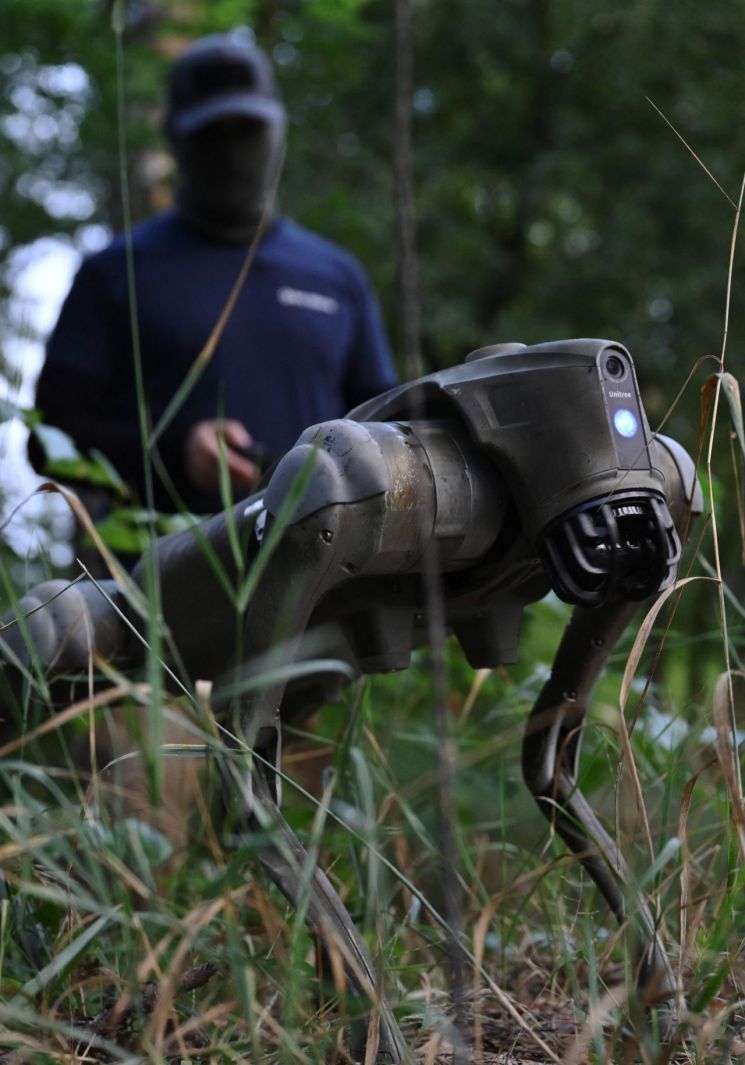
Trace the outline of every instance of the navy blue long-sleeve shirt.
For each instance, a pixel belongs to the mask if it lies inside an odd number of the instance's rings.
[[[187,507],[197,511],[215,510],[219,502],[189,485],[183,469],[183,445],[188,428],[204,418],[226,417],[242,420],[255,441],[277,455],[289,448],[307,425],[339,416],[362,401],[395,385],[396,375],[376,301],[359,263],[340,247],[284,218],[273,220],[261,242],[247,278],[210,362],[159,442],[159,451]],[[68,431],[80,449],[99,448],[144,499],[142,453],[135,383],[131,313],[124,238],[118,236],[106,249],[83,261],[47,346],[47,357],[37,386],[37,404],[47,422]],[[214,328],[245,259],[247,248],[215,241],[195,230],[173,211],[140,224],[132,233],[138,331],[144,389],[151,426],[157,423]],[[173,508],[168,494],[156,483],[156,504],[165,509]]]

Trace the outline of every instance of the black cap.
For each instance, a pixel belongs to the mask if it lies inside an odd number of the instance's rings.
[[[214,34],[192,44],[176,62],[171,71],[168,84],[166,128],[173,135],[187,135],[215,120],[226,117],[245,116],[276,124],[285,120],[285,112],[268,57],[261,50],[237,36],[226,34]]]

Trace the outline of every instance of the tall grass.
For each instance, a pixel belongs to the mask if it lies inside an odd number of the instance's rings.
[[[510,1006],[559,1060],[589,1060],[712,1061],[737,1049],[741,1023],[742,857],[733,825],[732,797],[715,752],[719,740],[710,683],[682,704],[671,702],[662,684],[651,683],[631,741],[653,847],[651,858],[631,789],[616,777],[622,756],[617,699],[625,651],[602,683],[584,745],[581,786],[617,830],[642,882],[656,900],[665,940],[681,973],[685,995],[680,1028],[671,1045],[653,1028],[630,1028],[625,989],[634,950],[613,924],[573,858],[551,838],[519,779],[519,748],[523,720],[546,674],[549,645],[565,619],[565,609],[550,599],[531,610],[519,666],[475,679],[449,644],[449,707],[457,740],[456,833],[463,887],[469,988],[467,1031],[453,1032],[444,960],[443,901],[437,833],[437,754],[431,719],[432,682],[426,652],[418,652],[408,673],[356,683],[341,703],[323,708],[313,730],[291,737],[285,759],[284,813],[310,845],[374,947],[411,1041],[432,1061],[460,1037],[487,1060],[514,1043],[532,1061],[551,1060],[509,1011]],[[120,687],[94,711],[84,698],[75,717],[34,739],[29,727],[46,708],[22,704],[28,732],[0,750],[2,900],[0,904],[0,1043],[35,1061],[100,1060],[344,1060],[348,1024],[366,1008],[347,995],[339,971],[317,973],[314,946],[301,921],[263,876],[255,859],[260,837],[226,841],[211,806],[214,789],[206,782],[176,851],[163,830],[135,817],[122,818],[72,762],[71,750],[90,735],[90,717],[125,717],[138,702],[157,714],[146,689],[132,685],[127,696]],[[167,717],[189,720],[190,742],[155,752],[164,765],[186,757],[205,761],[218,733],[208,699],[168,702]],[[687,637],[667,631],[666,656],[687,655]]]

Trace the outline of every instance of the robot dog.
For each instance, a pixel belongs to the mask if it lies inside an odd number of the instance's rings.
[[[523,776],[543,813],[584,864],[620,921],[632,914],[640,932],[639,986],[649,1000],[673,994],[674,979],[648,901],[634,885],[622,856],[576,785],[580,735],[593,687],[640,601],[669,586],[675,577],[683,531],[702,505],[692,460],[677,443],[649,432],[629,352],[619,343],[586,339],[536,345],[491,345],[470,354],[464,364],[403,385],[357,408],[346,418],[310,428],[268,474],[259,492],[193,530],[158,540],[132,576],[141,585],[150,566],[157,574],[164,620],[184,671],[193,680],[206,678],[237,694],[226,699],[225,718],[256,755],[240,781],[232,770],[224,776],[246,824],[276,826],[259,859],[288,899],[297,902],[306,852],[281,816],[275,772],[280,722],[296,705],[278,670],[261,686],[249,683],[267,663],[298,661],[309,633],[325,632],[362,674],[406,669],[412,649],[426,640],[425,562],[435,556],[447,621],[472,667],[495,667],[516,660],[522,609],[550,591],[575,606],[548,679],[527,722],[523,751]],[[115,582],[46,582],[23,599],[25,638],[48,671],[86,669],[91,651],[135,666],[144,654],[120,615],[137,624],[136,611]],[[372,995],[378,984],[368,950],[328,879],[314,871],[307,919],[323,940],[335,942],[347,964],[349,982],[361,993]],[[388,1004],[381,1001],[378,1061],[397,1062],[406,1059],[406,1045]],[[230,576],[257,566],[251,601],[240,609],[216,576],[215,557]],[[29,658],[19,626],[5,633],[7,655]],[[330,694],[321,686],[308,703]]]

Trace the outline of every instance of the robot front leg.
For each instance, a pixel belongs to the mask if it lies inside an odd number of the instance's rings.
[[[636,925],[640,937],[638,986],[646,1003],[671,997],[675,991],[675,978],[657,931],[657,923],[647,898],[635,882],[615,840],[606,831],[576,784],[581,733],[592,691],[614,647],[637,608],[637,603],[611,603],[593,609],[575,608],[561,643],[550,675],[533,708],[527,724],[523,748],[523,775],[543,814],[573,852],[577,854],[621,923],[630,918]]]
[[[609,836],[577,786],[577,768],[581,734],[593,689],[614,647],[639,606],[617,589],[602,606],[575,608],[556,655],[551,674],[532,709],[527,726],[523,749],[523,775],[544,815],[574,853],[578,855],[621,923],[627,919],[634,921],[640,936],[638,987],[646,1004],[673,997],[677,984],[659,936],[655,917],[647,898],[635,882],[616,842]],[[685,540],[692,520],[702,512],[703,500],[693,461],[676,441],[657,435],[652,448],[656,466],[663,472],[668,507],[678,535]]]

